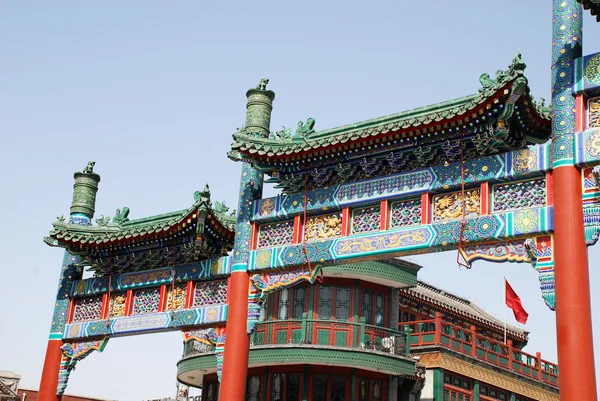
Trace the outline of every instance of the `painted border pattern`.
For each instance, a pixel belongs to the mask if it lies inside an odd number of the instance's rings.
[[[107,336],[112,337],[133,334],[139,334],[162,331],[171,331],[179,329],[183,327],[222,323],[226,321],[228,307],[224,304],[182,310],[114,318],[109,319],[68,324],[65,328],[63,336],[64,339],[77,339],[101,336]]]

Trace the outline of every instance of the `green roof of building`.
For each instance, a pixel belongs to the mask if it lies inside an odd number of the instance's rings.
[[[260,159],[264,164],[269,158],[273,161],[283,159],[302,154],[311,154],[329,148],[333,148],[373,138],[380,138],[392,133],[402,133],[404,138],[421,134],[422,130],[437,126],[442,126],[446,123],[457,121],[462,125],[466,121],[474,121],[480,109],[491,103],[506,100],[511,94],[511,89],[516,81],[523,83],[525,65],[518,54],[506,71],[499,70],[494,80],[487,74],[481,74],[480,81],[482,86],[476,94],[432,105],[317,132],[313,131],[314,119],[308,119],[307,124],[299,128],[293,137],[288,129],[278,133],[272,133],[267,137],[242,129],[233,135],[234,140],[230,157],[234,159]],[[535,138],[534,143],[544,142],[550,136],[550,109],[532,99],[529,93],[529,88],[525,84],[524,102],[528,107],[528,116],[546,125],[545,129],[538,129],[540,138]]]
[[[210,192],[207,185],[204,191],[199,191],[194,194],[195,203],[188,209],[133,220],[129,220],[129,207],[117,212],[111,223],[109,217],[96,218],[96,225],[76,224],[71,218],[68,222],[62,215],[55,221],[49,235],[44,240],[48,245],[62,247],[72,252],[89,255],[93,258],[100,258],[104,249],[111,249],[111,255],[117,256],[121,253],[143,252],[145,243],[154,243],[158,240],[172,239],[177,246],[187,243],[194,243],[197,248],[196,255],[203,254],[208,257],[220,256],[231,248],[235,233],[235,212],[228,214],[228,207],[217,201],[214,208],[210,200]]]

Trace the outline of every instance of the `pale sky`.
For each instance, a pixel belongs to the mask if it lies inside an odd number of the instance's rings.
[[[240,166],[226,158],[233,131],[245,121],[245,91],[264,77],[270,78],[269,88],[276,92],[272,122],[272,130],[314,117],[320,130],[476,93],[480,74],[506,68],[519,50],[527,66],[526,73],[533,95],[550,100],[551,2],[542,0],[468,1],[417,1],[195,2],[129,1],[125,2],[35,1],[4,1],[0,7],[0,167],[2,182],[0,209],[4,214],[0,242],[3,288],[1,292],[0,368],[22,374],[22,386],[38,389],[63,252],[42,243],[57,215],[69,215],[74,171],[82,170],[91,159],[102,178],[96,206],[97,215],[114,215],[115,209],[130,206],[132,219],[187,208],[193,203],[193,192],[210,182],[213,200],[224,200],[236,209]],[[66,392],[126,401],[175,396],[176,364],[182,353],[182,334],[174,333],[111,339],[103,353],[90,355],[73,373]],[[493,264],[477,262],[472,270],[460,270],[455,263],[455,251],[412,258],[424,265],[419,277],[474,301],[501,318],[504,314],[502,277],[505,273],[531,316],[525,328],[531,332],[528,353],[542,352],[543,358],[556,362],[555,316],[542,302],[536,272],[527,264]],[[600,25],[584,14],[584,54],[600,51]],[[600,246],[589,250],[592,288],[598,289]],[[592,291],[593,309],[600,308],[600,292]],[[594,321],[597,350],[600,336],[600,322]],[[509,323],[516,324],[509,310]]]

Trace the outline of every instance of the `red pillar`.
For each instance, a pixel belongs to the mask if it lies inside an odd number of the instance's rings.
[[[224,401],[239,401],[245,399],[247,374],[249,353],[249,337],[247,333],[248,294],[249,284],[249,274],[245,271],[239,271],[231,273],[231,285],[229,289],[228,314],[226,326],[226,350],[224,357],[219,400]]]
[[[60,399],[60,397],[56,395],[58,382],[58,378],[62,353],[61,348],[63,344],[62,340],[58,339],[50,339],[48,342],[45,360],[44,362],[40,385],[38,397],[38,401],[56,401]]]
[[[560,400],[596,401],[596,386],[591,316],[590,285],[588,267],[588,255],[584,237],[581,186],[581,171],[573,166],[562,166],[553,170],[554,234],[556,316],[560,386]]]

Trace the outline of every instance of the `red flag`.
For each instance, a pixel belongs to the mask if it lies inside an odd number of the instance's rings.
[[[505,302],[508,307],[512,309],[516,320],[522,324],[526,323],[529,315],[522,306],[521,301],[519,297],[505,278]]]

